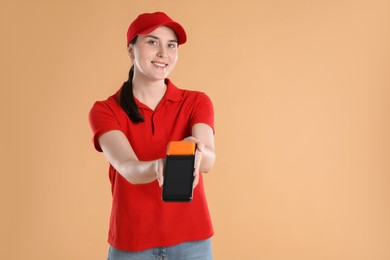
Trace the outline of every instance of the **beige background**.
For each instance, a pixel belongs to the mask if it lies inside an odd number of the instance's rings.
[[[129,23],[140,12],[162,10],[168,13],[187,29],[189,43],[181,47],[179,63],[171,79],[181,87],[206,91],[213,100],[216,111],[217,164],[205,181],[216,234],[213,241],[215,259],[320,260],[324,259],[390,260],[390,101],[390,2],[383,0],[349,1],[253,0],[234,1],[210,0],[84,1],[68,0],[2,1],[0,10],[1,96],[1,202],[0,226],[1,259],[105,259],[108,246],[106,241],[111,197],[105,158],[93,150],[87,114],[94,100],[103,99],[117,90],[126,78],[130,63],[126,55],[125,34]]]

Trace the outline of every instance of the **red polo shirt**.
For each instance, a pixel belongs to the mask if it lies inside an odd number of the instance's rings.
[[[146,184],[134,185],[126,181],[110,164],[109,169],[109,176],[111,183],[111,189],[113,198],[108,241],[113,247],[121,250],[138,251],[156,247],[169,246],[189,241],[207,239],[214,234],[205,196],[202,175],[197,186],[194,191],[193,201],[184,203],[169,203],[161,201],[162,191],[156,181]],[[140,161],[146,161],[165,158],[167,143],[172,140],[181,140],[191,135],[191,127],[197,123],[205,123],[214,129],[214,112],[212,103],[209,97],[202,92],[183,90],[176,87],[171,81],[167,79],[167,90],[160,103],[154,111],[137,100],[135,100],[145,121],[134,125],[118,103],[119,91],[104,101],[97,101],[90,110],[89,119],[93,134],[93,142],[96,149],[102,151],[98,141],[99,136],[110,130],[120,130],[125,134]]]

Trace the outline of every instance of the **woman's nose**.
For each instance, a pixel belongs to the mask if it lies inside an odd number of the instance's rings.
[[[164,46],[160,46],[160,47],[157,54],[158,57],[165,58],[167,57],[167,51],[165,47]]]

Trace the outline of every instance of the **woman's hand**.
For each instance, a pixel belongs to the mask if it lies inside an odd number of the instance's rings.
[[[155,160],[155,170],[157,178],[158,183],[160,187],[162,187],[164,180],[164,175],[165,159],[157,159],[159,160]]]
[[[194,188],[198,185],[199,181],[200,167],[202,159],[203,151],[205,146],[202,142],[198,141],[195,137],[191,136],[184,139],[182,140],[185,141],[191,141],[196,143],[195,160],[194,179],[193,184],[193,188]]]

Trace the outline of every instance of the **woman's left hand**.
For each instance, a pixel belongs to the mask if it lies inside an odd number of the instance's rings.
[[[193,188],[194,188],[198,185],[199,181],[200,170],[200,166],[202,158],[202,153],[205,146],[205,145],[194,137],[192,136],[183,139],[183,141],[191,141],[196,143],[195,160],[194,179],[193,184]]]

